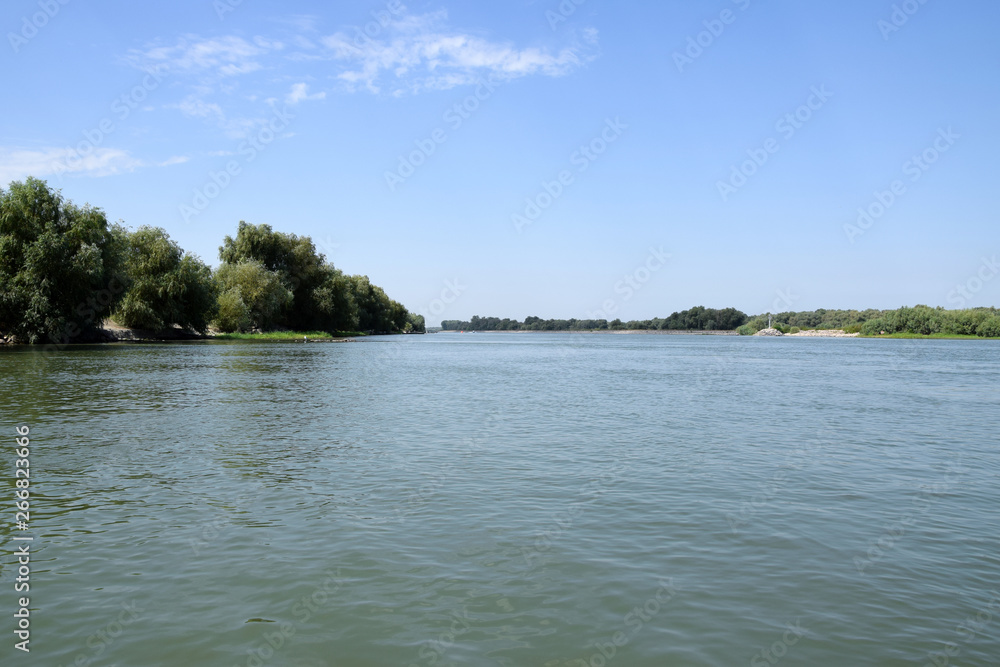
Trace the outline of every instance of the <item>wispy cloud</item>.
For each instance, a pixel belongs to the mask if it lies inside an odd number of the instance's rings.
[[[325,91],[312,94],[308,94],[308,85],[305,83],[295,83],[292,87],[285,99],[285,103],[289,105],[295,105],[303,101],[324,99],[326,95]]]
[[[157,166],[163,167],[176,165],[181,164],[188,162],[190,158],[187,156],[172,156],[166,160],[161,162]]]
[[[129,172],[141,166],[142,162],[123,150],[110,148],[95,148],[84,156],[69,148],[18,149],[0,147],[0,185],[31,176],[42,178],[55,175],[70,174],[82,176],[99,177]]]
[[[555,52],[537,47],[520,48],[509,42],[499,42],[451,29],[446,25],[447,11],[442,11],[421,15],[405,15],[385,27],[383,39],[360,39],[345,32],[339,32],[322,39],[330,58],[348,67],[336,76],[351,90],[362,88],[378,93],[387,85],[393,94],[445,89],[476,82],[485,75],[506,80],[536,74],[553,77],[564,76],[594,57],[592,50],[597,41],[597,33],[592,28],[585,32],[583,43],[565,47]]]
[[[250,73],[261,69],[259,58],[270,52],[283,49],[282,43],[256,38],[253,43],[237,36],[226,36],[204,39],[194,35],[185,35],[172,45],[150,47],[144,50],[132,50],[127,57],[133,64],[141,68],[159,67],[171,74],[190,73],[228,77]]]
[[[483,78],[506,80],[533,75],[562,77],[596,57],[597,33],[592,28],[555,50],[538,46],[522,46],[449,27],[446,10],[416,15],[408,13],[400,4],[398,11],[362,28],[347,27],[342,31],[322,38],[317,16],[299,15],[273,21],[280,39],[264,36],[247,37],[234,35],[206,37],[186,33],[171,43],[159,42],[128,52],[127,62],[144,71],[154,69],[171,78],[171,90],[179,92],[179,99],[164,103],[164,108],[179,111],[183,116],[213,125],[230,138],[240,138],[260,129],[280,105],[294,106],[310,100],[325,99],[327,92],[310,90],[317,80],[331,76],[339,82],[336,90],[383,92],[398,96],[474,84]]]

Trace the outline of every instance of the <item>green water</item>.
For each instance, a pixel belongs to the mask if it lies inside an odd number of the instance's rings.
[[[4,616],[0,664],[153,666],[581,665],[1000,665],[1000,346],[991,342],[536,334],[437,335],[365,339],[353,344],[240,342],[93,346],[49,354],[28,348],[0,349],[5,497],[14,497],[14,426],[31,427],[31,520],[28,532],[15,530],[13,503],[7,501],[0,558],[0,608]],[[32,535],[30,655],[15,650],[15,536]]]

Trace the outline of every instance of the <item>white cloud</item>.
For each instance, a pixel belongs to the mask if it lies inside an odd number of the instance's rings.
[[[225,115],[222,109],[218,104],[205,102],[192,94],[179,103],[173,106],[182,112],[185,116],[198,118],[213,117],[220,121],[225,121]]]
[[[157,165],[162,167],[176,165],[185,163],[189,161],[189,157],[185,156],[173,156],[162,162]]]
[[[127,151],[109,148],[94,148],[84,155],[71,148],[20,149],[0,147],[0,185],[31,176],[42,178],[55,175],[70,174],[95,177],[107,176],[131,171],[143,165],[141,161],[132,157]]]
[[[285,99],[285,103],[289,105],[295,105],[302,101],[311,100],[318,100],[326,98],[326,92],[321,92],[310,95],[308,92],[308,85],[305,83],[295,83],[292,87]]]
[[[588,48],[573,46],[563,48],[557,52],[535,47],[520,48],[508,42],[498,42],[448,29],[444,24],[448,13],[441,11],[418,16],[406,16],[386,26],[383,33],[370,38],[355,30],[354,38],[343,31],[326,37],[322,41],[332,59],[345,63],[349,68],[337,75],[351,90],[361,87],[377,93],[387,81],[394,94],[449,88],[475,82],[485,76],[510,79],[536,74],[554,77],[566,75],[592,58]],[[596,45],[597,31],[587,30],[584,40],[589,47]]]
[[[151,47],[143,51],[134,50],[129,53],[129,60],[135,65],[142,68],[160,67],[171,73],[184,72],[195,72],[227,77],[250,73],[262,68],[257,59],[271,51],[280,50],[284,46],[279,42],[271,42],[263,38],[255,38],[255,43],[251,43],[238,36],[226,36],[209,39],[203,39],[193,35],[187,35],[180,38],[175,45]]]

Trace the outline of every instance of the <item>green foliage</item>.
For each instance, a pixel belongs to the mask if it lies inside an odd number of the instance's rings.
[[[221,292],[218,297],[218,305],[215,325],[221,331],[227,333],[249,331],[252,327],[249,309],[242,297],[240,291],[237,289]]]
[[[877,318],[867,321],[861,325],[860,332],[862,335],[869,336],[879,335],[883,332],[886,331],[887,323],[883,318]]]
[[[408,317],[407,324],[404,330],[409,333],[426,333],[425,319],[423,315],[419,315],[408,313]]]
[[[313,308],[318,326],[328,331],[353,331],[358,329],[358,307],[352,291],[350,277],[345,276],[338,270],[332,269],[323,284],[313,291],[311,298]]]
[[[978,336],[995,338],[1000,337],[1000,317],[996,316],[993,316],[985,320],[976,328],[976,333]]]
[[[345,276],[317,252],[312,239],[274,231],[269,225],[251,225],[240,221],[235,239],[226,235],[219,255],[224,265],[250,261],[255,262],[274,275],[292,295],[278,313],[268,319],[269,325],[299,330],[310,329],[332,331],[360,330],[383,333],[406,331],[410,315],[404,306],[390,299],[381,288],[371,283],[367,276]],[[231,308],[235,314],[238,308],[234,300]]]
[[[753,325],[748,323],[740,326],[736,329],[737,333],[742,336],[751,336],[755,334],[759,330]]]
[[[697,306],[688,310],[673,313],[663,321],[658,328],[676,330],[733,330],[747,322],[747,315],[733,308],[719,310]]]
[[[322,317],[314,307],[314,292],[326,283],[332,268],[316,250],[311,238],[273,231],[269,224],[252,225],[240,220],[235,239],[227,235],[218,253],[223,263],[234,264],[245,261],[258,261],[265,269],[276,274],[293,295],[276,320],[284,326],[295,329],[320,328],[318,320]]]
[[[245,331],[251,328],[263,330],[273,327],[277,322],[280,315],[291,303],[293,295],[275,272],[267,270],[259,261],[241,261],[237,263],[223,263],[215,273],[219,291],[219,314],[216,324],[222,332]]]
[[[174,324],[204,333],[217,308],[215,284],[209,268],[195,256],[184,253],[163,229],[144,226],[131,233],[120,227],[115,232],[120,235],[124,249],[124,264],[129,286],[112,316],[120,324],[127,327],[160,330]]]
[[[788,334],[791,330],[790,326],[784,323],[775,322],[772,325],[773,328],[779,331],[784,334]]]
[[[801,330],[799,327],[795,326],[791,327],[788,333],[792,334],[796,334],[800,332]]]
[[[11,183],[8,190],[0,189],[0,332],[20,342],[68,342],[96,329],[114,306],[124,290],[124,277],[120,271],[120,249],[102,210],[87,206],[80,208],[63,199],[58,191],[51,190],[44,181],[30,178],[23,182]]]
[[[746,315],[732,308],[722,310],[708,309],[700,306],[687,311],[675,312],[666,319],[654,318],[650,320],[633,320],[626,322],[617,319],[609,323],[606,319],[593,319],[543,320],[536,316],[528,316],[521,322],[507,318],[473,316],[470,321],[444,320],[441,325],[443,330],[500,331],[569,331],[614,330],[659,330],[663,329],[680,330],[684,329],[699,330],[732,330],[746,321]]]

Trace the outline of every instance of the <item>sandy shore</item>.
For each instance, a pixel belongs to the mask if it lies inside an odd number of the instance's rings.
[[[860,333],[846,333],[842,330],[806,330],[793,334],[785,334],[786,336],[801,337],[859,337]]]

